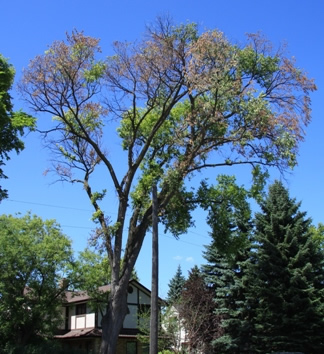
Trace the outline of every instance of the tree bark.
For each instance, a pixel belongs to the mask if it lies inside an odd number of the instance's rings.
[[[101,322],[102,328],[102,339],[101,343],[100,354],[116,354],[117,350],[117,344],[119,335],[123,325],[123,322],[127,313],[127,295],[128,281],[123,281],[120,285],[115,285],[111,292],[110,298],[106,313],[103,317]]]

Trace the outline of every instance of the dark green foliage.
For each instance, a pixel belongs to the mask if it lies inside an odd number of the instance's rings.
[[[6,161],[10,159],[9,154],[14,149],[18,154],[25,146],[19,137],[23,134],[24,127],[32,127],[34,123],[33,119],[29,116],[21,112],[13,112],[13,106],[11,101],[11,97],[9,93],[13,83],[15,72],[13,68],[0,53],[0,179],[7,178],[2,169]],[[0,187],[0,201],[8,196],[7,191]]]
[[[81,291],[86,291],[91,298],[89,302],[90,307],[94,310],[100,311],[104,311],[107,300],[109,296],[109,292],[104,292],[98,288],[111,283],[110,275],[111,273],[110,266],[106,257],[103,257],[100,253],[92,251],[88,248],[79,253],[78,259],[74,261],[71,267],[70,280],[70,284],[69,288],[72,290]]]
[[[208,222],[212,229],[212,242],[206,249],[204,256],[208,263],[202,267],[205,280],[214,293],[215,313],[221,320],[221,335],[213,341],[213,346],[216,352],[227,353],[243,352],[248,346],[248,333],[250,329],[246,307],[245,290],[246,263],[249,258],[251,226],[251,211],[247,200],[249,193],[242,187],[237,186],[234,177],[220,176],[216,187],[210,188],[208,194],[209,200],[206,204],[209,208]]]
[[[211,245],[206,248],[204,256],[208,263],[202,267],[202,272],[204,273],[205,279],[209,287],[213,290],[215,314],[220,318],[221,322],[220,336],[214,340],[212,344],[214,349],[218,353],[238,353],[249,352],[249,335],[251,328],[249,320],[249,313],[247,309],[247,301],[245,294],[247,289],[246,274],[246,263],[248,259],[248,248],[238,251],[235,257],[229,260],[225,255],[220,253],[215,246]]]
[[[3,348],[0,348],[0,354],[86,354],[86,351],[81,349],[63,348],[60,343],[56,342],[53,340],[39,340],[35,342],[36,343],[21,346],[21,345],[7,343]]]
[[[313,239],[310,227],[311,220],[306,217],[306,213],[299,211],[300,204],[290,198],[288,192],[280,182],[276,182],[270,187],[268,196],[261,204],[262,211],[256,215],[256,263],[251,265],[249,296],[258,300],[252,312],[255,331],[252,338],[253,344],[253,353],[264,353],[280,351],[292,351],[308,353],[324,353],[323,314],[323,287],[324,283],[323,262],[323,255]]]
[[[185,278],[182,274],[181,266],[179,265],[176,273],[169,283],[169,288],[167,296],[167,301],[171,304],[177,303],[179,300],[181,296],[186,279]]]
[[[216,211],[214,221],[214,229],[217,229],[217,221],[224,229],[224,221],[232,220],[226,224],[228,228],[225,238],[230,239],[237,236],[241,231],[248,235],[241,247],[230,251],[214,240],[206,249],[205,256],[208,263],[202,269],[209,287],[214,290],[215,312],[221,319],[222,334],[212,342],[216,353],[250,353],[299,352],[313,354],[324,352],[323,317],[324,274],[323,267],[324,258],[321,246],[320,227],[318,230],[311,226],[311,220],[306,217],[306,213],[299,211],[300,204],[290,198],[288,192],[279,181],[269,188],[269,195],[260,203],[261,212],[256,214],[254,222],[254,231],[251,236],[251,224],[247,223],[243,229],[234,217],[233,203],[228,199],[224,200],[224,213],[219,214],[220,207],[211,209]],[[218,231],[217,237],[222,237]]]
[[[234,176],[221,175],[217,177],[217,186],[208,186],[203,182],[200,187],[198,193],[198,197],[203,208],[208,211],[207,222],[211,229],[211,234],[213,241],[213,246],[218,248],[220,252],[230,258],[236,254],[238,249],[245,248],[251,226],[251,211],[247,200],[249,193],[245,188],[237,185]]]

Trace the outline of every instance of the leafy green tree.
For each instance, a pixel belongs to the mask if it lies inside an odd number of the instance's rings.
[[[28,214],[22,217],[8,216],[4,215],[0,216],[0,343],[0,347],[4,348],[7,345],[14,345],[22,348],[31,343],[39,336],[51,336],[61,320],[60,307],[64,290],[60,284],[60,280],[65,276],[68,266],[72,259],[71,241],[61,232],[59,225],[53,220],[44,221],[38,217]]]
[[[98,224],[98,241],[102,241],[110,263],[112,286],[107,311],[103,319],[102,354],[115,353],[118,336],[127,312],[126,298],[128,283],[146,234],[152,224],[152,206],[150,194],[153,184],[158,184],[159,219],[176,237],[193,224],[190,213],[196,205],[193,191],[187,191],[185,182],[203,169],[236,165],[275,166],[282,170],[294,165],[299,143],[303,137],[303,128],[310,120],[310,93],[316,88],[313,82],[280,51],[274,52],[268,42],[259,35],[249,35],[246,46],[241,48],[231,42],[219,31],[215,30],[199,33],[196,24],[174,25],[169,19],[159,20],[148,29],[144,40],[135,44],[114,42],[115,54],[106,60],[97,59],[100,52],[98,40],[76,31],[67,36],[67,41],[57,41],[42,55],[36,57],[25,71],[19,89],[35,112],[44,112],[54,117],[53,123],[46,135],[50,140],[52,151],[56,151],[54,169],[63,181],[82,184],[94,208],[93,218]],[[104,208],[105,196],[110,201],[117,196],[116,213],[109,215]],[[120,139],[121,152],[116,152],[116,138]],[[99,168],[101,179],[94,178]],[[117,129],[118,137],[112,136]]]
[[[247,199],[250,197],[255,197],[252,190],[247,190],[242,186],[237,186],[235,176],[219,175],[217,179],[218,184],[209,186],[203,181],[198,191],[199,202],[202,208],[208,211],[207,222],[211,229],[210,235],[212,238],[212,247],[215,247],[229,259],[236,257],[238,250],[243,249],[249,244],[249,238],[252,226],[251,221],[251,209]],[[256,186],[257,182],[253,185]]]
[[[7,178],[3,171],[2,166],[4,166],[6,161],[10,159],[9,153],[14,149],[18,154],[24,147],[23,141],[19,137],[23,134],[25,126],[32,128],[34,125],[34,119],[20,111],[15,113],[13,110],[13,106],[9,92],[13,83],[15,73],[14,69],[0,53],[0,178],[2,179]],[[3,199],[8,197],[8,191],[4,189],[0,186],[0,201]]]
[[[107,258],[103,256],[100,252],[93,251],[89,248],[86,248],[85,250],[79,253],[77,260],[75,260],[71,266],[72,268],[72,272],[70,277],[71,281],[70,287],[76,290],[85,290],[90,293],[95,291],[100,286],[109,284],[111,281],[111,272]]]
[[[322,353],[324,349],[323,320],[324,273],[323,267],[324,263],[323,252],[314,240],[311,228],[311,220],[306,217],[306,213],[300,211],[300,203],[289,197],[288,190],[278,181],[271,186],[267,197],[261,204],[261,212],[256,214],[256,230],[255,234],[256,262],[251,266],[249,296],[258,300],[252,311],[254,330],[252,352],[258,353],[287,351],[309,353]]]
[[[162,310],[161,325],[162,330],[161,335],[165,338],[166,344],[165,348],[170,348],[172,353],[183,353],[183,342],[182,344],[183,336],[183,329],[184,331],[182,320],[179,315],[179,311],[178,310],[181,305],[179,302],[177,306],[169,305],[164,309]]]
[[[110,266],[106,257],[104,257],[101,253],[93,251],[88,248],[81,252],[80,251],[78,258],[71,264],[69,280],[69,290],[86,291],[91,298],[90,305],[93,310],[100,311],[102,315],[110,293],[101,291],[100,288],[104,285],[110,284],[111,280],[111,273]]]
[[[324,225],[323,223],[319,223],[317,226],[317,227],[313,225],[312,224],[311,229],[313,236],[314,242],[318,244],[319,247],[323,250],[324,250]]]
[[[167,300],[169,304],[173,304],[177,303],[181,296],[182,291],[186,280],[184,276],[182,274],[181,266],[179,265],[177,269],[176,273],[169,283],[169,288],[167,296]]]

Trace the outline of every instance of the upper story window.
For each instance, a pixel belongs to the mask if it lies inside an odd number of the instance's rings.
[[[76,305],[76,315],[79,315],[86,314],[86,303],[84,303]]]

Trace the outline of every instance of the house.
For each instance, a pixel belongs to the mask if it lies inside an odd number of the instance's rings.
[[[85,292],[78,292],[66,291],[65,298],[62,309],[63,315],[65,320],[55,338],[66,348],[77,349],[82,353],[93,354],[97,353],[99,349],[101,341],[101,323],[102,315],[99,307],[95,305],[92,298]],[[131,280],[129,284],[127,300],[128,306],[128,313],[124,321],[123,326],[118,339],[117,354],[144,354],[149,353],[148,345],[143,344],[138,341],[137,337],[140,318],[140,313],[144,310],[150,308],[150,291],[142,285],[137,280]],[[109,292],[109,285],[98,288],[102,292]]]
[[[188,344],[187,332],[185,328],[185,322],[181,319],[179,311],[179,304],[174,304],[168,306],[163,318],[162,327],[164,331],[168,333],[170,337],[171,348],[177,353],[181,353],[186,352]]]

